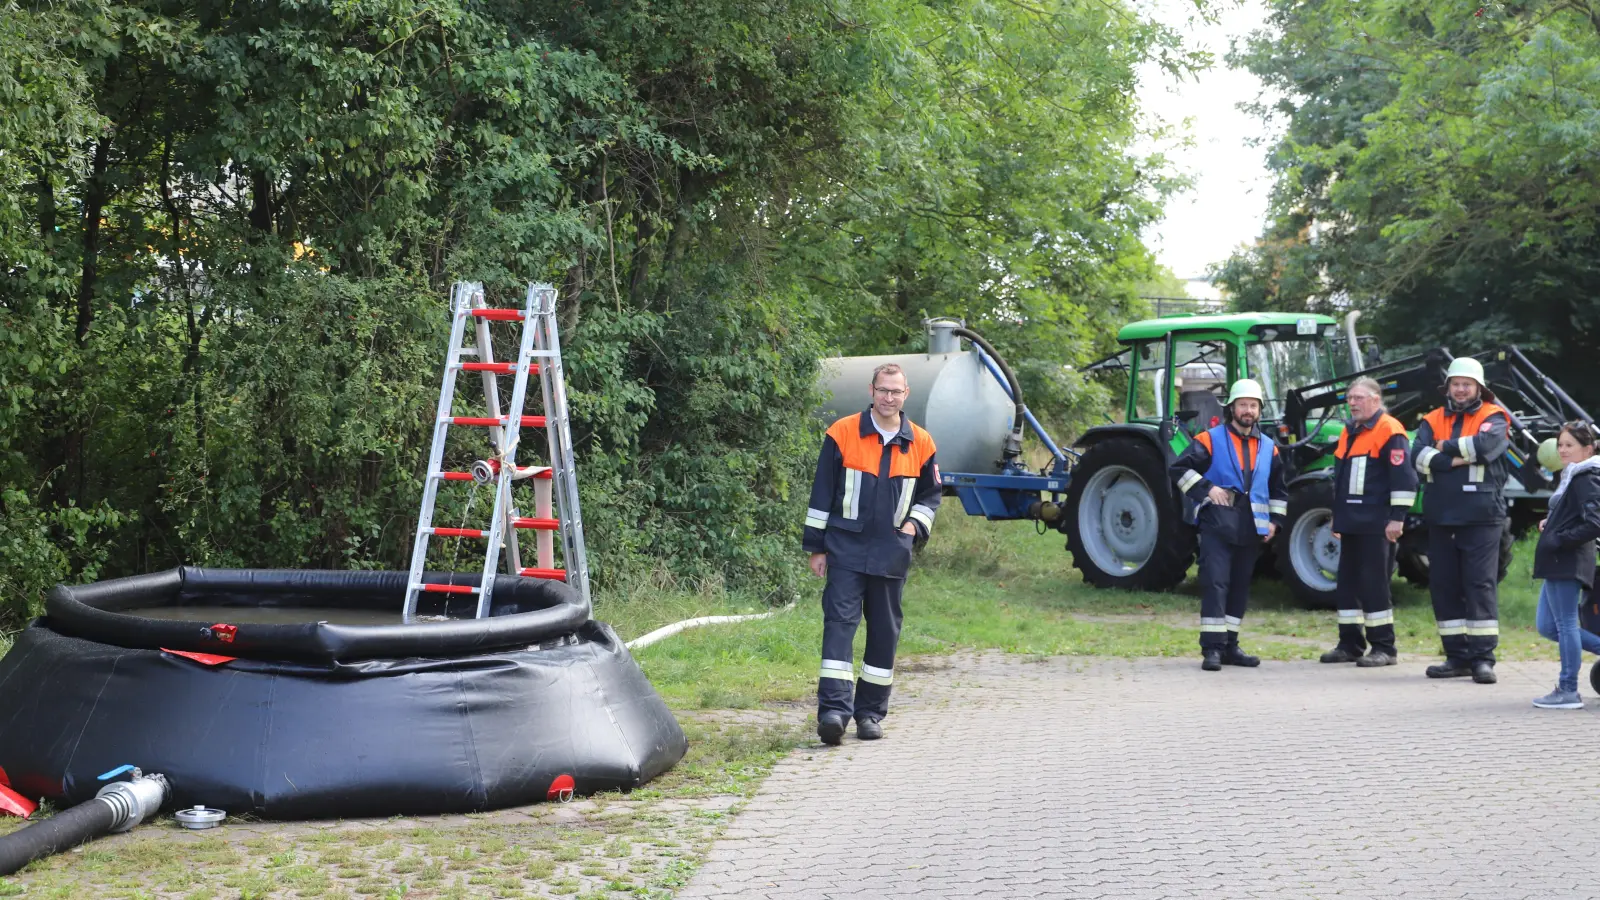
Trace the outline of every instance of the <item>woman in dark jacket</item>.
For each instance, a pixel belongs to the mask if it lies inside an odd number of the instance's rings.
[[[1596,564],[1595,538],[1600,537],[1600,457],[1596,457],[1595,430],[1589,423],[1574,422],[1563,425],[1556,445],[1564,465],[1558,487],[1550,499],[1548,518],[1540,523],[1541,534],[1535,553],[1533,577],[1544,579],[1536,618],[1540,634],[1559,643],[1561,668],[1556,690],[1532,702],[1536,707],[1550,709],[1582,709],[1583,702],[1576,688],[1583,650],[1600,654],[1600,637],[1582,629],[1578,620],[1583,591],[1593,587]]]

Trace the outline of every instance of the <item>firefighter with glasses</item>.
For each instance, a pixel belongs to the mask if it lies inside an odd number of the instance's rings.
[[[1447,368],[1446,405],[1427,414],[1419,425],[1412,449],[1416,467],[1426,481],[1423,504],[1428,533],[1429,587],[1446,661],[1426,669],[1431,678],[1470,677],[1479,684],[1495,684],[1494,662],[1498,638],[1497,586],[1501,543],[1507,512],[1503,491],[1508,475],[1506,455],[1510,420],[1486,384],[1483,367],[1475,358],[1459,357]]]
[[[1335,449],[1333,532],[1341,542],[1335,591],[1339,632],[1338,645],[1320,657],[1321,663],[1355,663],[1361,667],[1384,667],[1398,663],[1390,582],[1395,549],[1404,527],[1405,518],[1416,497],[1417,477],[1409,458],[1407,434],[1399,421],[1386,413],[1378,381],[1364,377],[1353,380],[1346,390],[1346,400],[1352,414]]]
[[[1201,589],[1200,638],[1203,670],[1216,672],[1224,665],[1258,667],[1260,658],[1244,653],[1239,645],[1239,633],[1248,603],[1250,584],[1262,546],[1273,538],[1287,513],[1287,491],[1276,444],[1258,428],[1264,397],[1260,384],[1243,378],[1233,384],[1227,400],[1225,422],[1198,434],[1171,467],[1171,473],[1179,488],[1195,506],[1195,522],[1199,529],[1199,578]]]
[[[911,391],[901,366],[892,363],[878,366],[872,375],[869,409],[834,422],[828,429],[820,452],[802,541],[813,574],[826,580],[822,601],[824,620],[821,667],[818,683],[818,736],[825,744],[840,744],[849,720],[855,719],[858,740],[882,738],[902,617],[901,599],[915,540],[928,538],[941,496],[934,441],[927,431],[911,422],[901,409]],[[864,613],[866,621],[866,640],[859,681],[853,671],[853,639]]]

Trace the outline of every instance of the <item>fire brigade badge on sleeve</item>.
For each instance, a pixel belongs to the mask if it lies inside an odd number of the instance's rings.
[[[1391,449],[1389,457],[1391,466],[1404,466],[1406,450],[1402,449],[1396,449]]]

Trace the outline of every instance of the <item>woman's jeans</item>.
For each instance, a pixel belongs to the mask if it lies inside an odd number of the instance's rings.
[[[1582,599],[1582,586],[1577,580],[1549,579],[1543,583],[1536,615],[1536,627],[1543,637],[1558,642],[1560,653],[1560,674],[1557,687],[1563,691],[1576,691],[1583,650],[1600,656],[1600,636],[1582,629],[1579,624],[1579,610]]]

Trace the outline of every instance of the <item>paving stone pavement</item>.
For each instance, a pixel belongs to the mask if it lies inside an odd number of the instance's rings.
[[[1195,660],[1112,660],[984,655],[913,661],[925,669],[897,679],[896,698],[882,742],[806,748],[781,763],[678,897],[825,900],[832,898],[1303,898],[1343,897],[1511,900],[1526,898],[1600,898],[1594,825],[1600,818],[1600,711],[1542,711],[1529,702],[1554,684],[1553,662],[1501,663],[1499,685],[1427,680],[1420,661],[1378,670],[1295,662],[1204,674]]]

